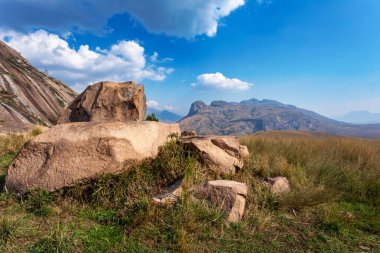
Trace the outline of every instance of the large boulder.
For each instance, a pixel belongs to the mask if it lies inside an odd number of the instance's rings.
[[[167,141],[170,134],[180,134],[179,124],[168,124],[157,122],[132,122],[88,123],[71,123],[58,125],[46,131],[29,142],[22,148],[10,167],[5,182],[6,189],[10,191],[21,192],[36,188],[52,191],[74,184],[83,180],[92,179],[102,174],[119,172],[129,163],[140,162],[145,159],[154,158],[158,153],[159,147]]]
[[[209,181],[204,185],[195,190],[193,194],[195,198],[201,200],[205,200],[209,204],[220,208],[225,211],[228,215],[228,222],[239,222],[244,214],[245,205],[247,193],[247,184],[228,180],[216,180],[214,181]]]
[[[140,121],[144,120],[146,111],[146,99],[143,86],[132,82],[117,83],[111,82],[101,82],[90,86],[82,93],[74,99],[74,101],[68,106],[59,120],[58,124],[73,122],[104,122],[127,121]]]
[[[203,163],[209,168],[215,172],[219,174],[234,174],[243,167],[243,162],[241,150],[238,138],[231,136],[191,136],[187,137],[183,137],[183,142],[186,148],[193,151],[198,153]]]

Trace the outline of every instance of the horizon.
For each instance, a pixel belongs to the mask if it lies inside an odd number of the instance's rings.
[[[334,117],[330,117],[326,116],[325,117],[339,121],[347,123],[360,124],[376,124],[380,123],[380,118],[378,118],[379,115],[380,117],[380,113],[374,113],[370,111],[366,110],[360,110],[356,111],[350,111],[342,115]],[[196,102],[202,102],[209,106],[214,102],[220,101],[230,103],[240,103],[247,100],[233,101],[217,100],[213,100],[208,103],[205,102],[201,100],[195,100],[189,107],[189,109],[185,114],[177,113],[167,109],[157,109],[150,107],[147,111],[155,113],[158,112],[169,112],[184,118],[188,116],[191,105]],[[269,99],[262,99],[250,98],[249,100],[255,99],[261,102],[265,100],[273,101],[278,102],[285,105],[292,106],[296,105],[281,103],[283,102]],[[367,118],[363,119],[361,114],[366,114],[363,116],[376,116],[377,118],[375,119],[371,119],[374,121],[370,121],[372,120]],[[302,109],[306,109],[300,107],[296,106],[297,108]],[[321,116],[325,116],[323,115],[321,114]],[[352,118],[347,118],[350,117]]]
[[[179,4],[171,0],[160,1],[144,0],[138,3],[117,1],[110,3],[99,0],[89,2],[72,0],[63,2],[56,0],[46,3],[42,0],[24,1],[12,1],[0,0],[0,39],[19,52],[32,64],[80,92],[89,84],[102,80],[123,81],[132,80],[144,84],[149,108],[167,110],[183,116],[187,115],[192,102],[200,100],[208,104],[212,101],[219,100],[234,102],[251,99],[268,99],[310,110],[331,118],[343,116],[351,112],[367,111],[380,114],[380,47],[380,15],[380,2],[373,0],[364,1],[354,0],[314,1],[290,0],[255,0],[189,1]]]

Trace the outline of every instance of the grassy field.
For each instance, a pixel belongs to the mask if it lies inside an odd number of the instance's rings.
[[[380,252],[380,141],[332,137],[320,134],[281,132],[264,132],[255,135],[241,137],[241,142],[249,148],[251,155],[245,162],[245,166],[237,175],[225,178],[247,183],[249,187],[245,216],[240,224],[226,224],[224,212],[192,200],[190,193],[193,187],[209,179],[222,178],[209,172],[198,163],[196,158],[185,154],[180,143],[172,142],[163,148],[155,161],[131,168],[119,175],[111,175],[52,194],[37,190],[20,197],[0,192],[0,252],[232,252]],[[159,192],[185,172],[184,197],[175,205],[167,207],[154,205],[151,201],[151,196]],[[0,137],[0,185],[3,184],[6,169],[23,143],[33,136],[14,136]],[[288,177],[292,188],[291,193],[280,197],[272,197],[262,178],[279,175]]]

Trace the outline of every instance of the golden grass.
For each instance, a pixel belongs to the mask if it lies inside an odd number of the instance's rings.
[[[17,153],[19,150],[27,141],[40,134],[44,131],[44,128],[43,128],[39,126],[35,126],[27,133],[23,133],[4,135],[0,135],[0,156]]]
[[[306,133],[282,132],[269,132],[240,137],[242,144],[247,145],[253,154],[248,161],[251,171],[258,176],[284,176],[289,178],[295,195],[293,201],[303,202],[302,206],[317,200],[325,201],[336,198],[353,201],[368,202],[379,204],[380,196],[380,140],[370,140],[354,138],[346,138]]]

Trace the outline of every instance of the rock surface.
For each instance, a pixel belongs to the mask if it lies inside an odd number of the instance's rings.
[[[197,135],[195,131],[182,131],[181,136],[185,137],[188,136],[196,136]]]
[[[271,177],[273,178],[268,178],[267,180],[271,186],[270,187],[271,194],[275,195],[279,195],[284,194],[290,192],[290,185],[288,180],[284,177]]]
[[[239,222],[244,214],[245,205],[247,193],[247,184],[238,182],[226,180],[216,180],[214,181],[209,181],[204,185],[195,190],[193,195],[197,199],[201,200],[205,200],[212,205],[220,208],[227,212],[229,222]]]
[[[145,119],[146,109],[146,99],[143,86],[132,82],[117,83],[111,82],[101,82],[90,86],[73,101],[66,109],[63,115],[59,120],[59,124],[71,122],[105,122],[128,121],[142,121]]]
[[[178,198],[182,196],[182,185],[184,178],[184,176],[182,176],[173,183],[164,193],[160,194],[157,195],[153,197],[153,201],[158,204],[173,204],[177,202]]]
[[[242,155],[240,151],[240,146],[239,141],[237,137],[229,136],[191,136],[187,137],[183,137],[183,142],[186,148],[195,152],[199,153],[201,159],[204,164],[209,168],[215,172],[221,174],[234,174],[243,167],[243,162]]]
[[[83,180],[95,178],[101,174],[118,172],[122,170],[125,164],[131,162],[139,162],[148,158],[154,158],[158,153],[159,147],[165,143],[171,133],[181,133],[178,124],[168,124],[156,122],[122,122],[100,123],[90,122],[92,123],[71,123],[58,125],[46,131],[29,142],[22,148],[10,167],[4,183],[8,191],[23,192],[35,188],[39,188],[53,191],[76,183]]]
[[[243,145],[240,145],[240,151],[241,155],[243,158],[248,157],[249,157],[250,154],[247,146]]]
[[[52,126],[62,114],[65,106],[69,104],[75,97],[78,94],[68,86],[33,67],[28,61],[2,41],[0,41],[0,132],[16,132],[25,131],[31,124],[42,124],[48,126]]]

